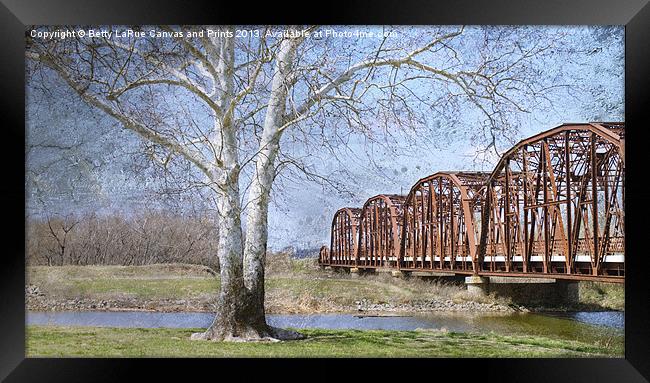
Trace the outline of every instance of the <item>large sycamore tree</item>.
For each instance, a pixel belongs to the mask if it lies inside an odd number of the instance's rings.
[[[267,221],[271,191],[278,169],[278,159],[287,132],[326,137],[330,126],[339,125],[364,134],[377,129],[411,129],[415,135],[430,123],[430,115],[449,123],[468,111],[488,149],[502,133],[516,127],[517,115],[551,104],[552,94],[568,84],[559,72],[544,73],[562,46],[562,36],[526,28],[396,28],[385,34],[388,29],[374,28],[374,37],[328,37],[320,27],[272,27],[262,28],[158,26],[133,28],[144,36],[77,36],[65,38],[47,38],[47,34],[64,28],[36,27],[27,33],[28,82],[34,83],[53,75],[80,100],[113,118],[121,127],[135,133],[162,162],[185,161],[200,174],[218,209],[218,255],[221,281],[215,320],[205,332],[194,334],[192,338],[218,340],[250,340],[268,338],[290,338],[298,335],[267,325],[264,307],[264,270],[268,231]],[[241,187],[244,170],[248,168],[247,187]],[[111,27],[114,32],[130,29],[125,27]]]

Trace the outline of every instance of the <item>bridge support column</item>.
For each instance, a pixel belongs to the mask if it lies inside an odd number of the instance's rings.
[[[465,278],[465,283],[467,287],[467,291],[471,294],[479,296],[482,295],[486,295],[489,291],[489,278],[473,275]]]
[[[410,275],[410,273],[411,272],[394,270],[391,273],[392,276],[398,278],[408,278]]]
[[[446,283],[452,283],[456,284],[465,280],[465,276],[461,275],[457,275],[453,273],[445,272],[429,271],[423,270],[425,271],[412,271],[410,274],[411,277],[415,277],[419,278],[423,280],[433,280]]]
[[[559,294],[558,294],[561,301],[560,303],[573,304],[578,304],[580,300],[579,293],[579,282],[576,281],[558,280],[556,282],[556,288]]]
[[[579,303],[579,281],[558,280],[549,278],[532,278],[502,277],[494,276],[490,278],[490,292],[500,296],[509,297],[513,303],[526,305],[541,306],[560,306],[571,305]]]
[[[360,274],[360,269],[356,267],[349,268],[350,276],[354,278],[358,278]]]

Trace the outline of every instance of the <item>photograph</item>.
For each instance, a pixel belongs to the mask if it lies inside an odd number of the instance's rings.
[[[191,358],[195,357],[300,358],[626,358],[626,243],[625,216],[626,26],[620,25],[52,25],[26,25],[24,34],[25,350],[26,358]]]

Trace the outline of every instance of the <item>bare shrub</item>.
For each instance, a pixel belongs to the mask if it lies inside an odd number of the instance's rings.
[[[27,227],[26,260],[29,265],[144,265],[160,263],[185,263],[206,265],[218,271],[218,261],[216,256],[217,240],[217,226],[209,216],[181,216],[158,212],[144,212],[128,216],[117,214],[102,216],[92,214],[80,217],[52,217],[41,219],[28,219]]]

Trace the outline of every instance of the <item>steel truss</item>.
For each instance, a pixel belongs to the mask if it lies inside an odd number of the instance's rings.
[[[332,223],[330,250],[325,247],[321,248],[320,263],[361,267],[391,267],[401,270],[428,270],[465,274],[545,277],[622,282],[625,274],[624,215],[624,123],[601,123],[564,124],[521,141],[504,154],[492,172],[439,172],[419,180],[406,196],[380,195],[370,198],[361,209],[346,208],[338,210]]]

